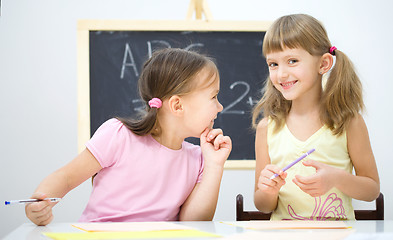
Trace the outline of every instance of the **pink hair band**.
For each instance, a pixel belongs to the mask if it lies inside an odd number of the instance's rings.
[[[162,105],[162,101],[158,98],[152,98],[148,103],[151,108],[155,108],[159,109]]]
[[[337,49],[335,46],[332,46],[329,51],[331,53],[329,54],[335,55],[334,51]]]

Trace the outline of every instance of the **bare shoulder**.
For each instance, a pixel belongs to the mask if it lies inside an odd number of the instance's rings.
[[[367,134],[368,136],[368,132],[366,124],[361,114],[357,114],[357,115],[353,117],[349,123],[347,130],[347,134],[349,137],[353,136],[357,136],[360,134]]]
[[[263,118],[258,124],[256,129],[257,133],[263,133],[261,132],[265,133],[267,132],[268,122],[268,118]]]
[[[267,118],[263,118],[258,124],[257,126],[255,140],[255,147],[257,161],[261,156],[265,156],[265,155],[267,151],[267,134],[268,124],[268,120]]]
[[[347,130],[347,144],[350,155],[352,160],[355,164],[358,160],[356,159],[363,159],[366,155],[369,158],[373,158],[372,150],[368,132],[366,124],[363,118],[360,114],[357,114],[349,123]]]

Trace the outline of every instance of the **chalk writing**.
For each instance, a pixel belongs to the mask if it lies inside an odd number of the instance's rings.
[[[126,43],[125,46],[125,52],[124,52],[122,65],[120,77],[122,80],[124,76],[125,67],[130,66],[132,66],[135,73],[136,78],[137,77],[139,76],[138,71],[136,67],[136,65],[131,49],[128,43]],[[132,62],[127,62],[127,56],[129,56],[131,61]]]

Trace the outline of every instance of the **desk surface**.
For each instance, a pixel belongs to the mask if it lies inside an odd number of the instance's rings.
[[[255,230],[251,230],[244,227],[247,222],[224,221],[224,222],[219,221],[191,222],[175,222],[178,224],[185,225],[201,231],[212,233],[219,235],[225,238],[199,238],[202,239],[255,239],[263,237],[263,239],[272,239],[271,236],[273,236],[275,240],[280,239],[304,239],[305,236],[310,239],[316,237],[319,239],[347,239],[351,240],[356,239],[393,239],[393,220],[386,220],[384,221],[346,221],[345,224],[352,228],[348,229],[316,229],[312,230],[308,229]],[[81,230],[72,227],[72,223],[52,223],[47,226],[43,227],[36,226],[31,223],[25,223],[13,231],[4,238],[4,240],[21,240],[26,239],[30,240],[39,239],[50,239],[43,235],[42,232],[81,232]],[[186,239],[198,239],[196,238],[183,238]],[[345,230],[347,234],[343,234]]]

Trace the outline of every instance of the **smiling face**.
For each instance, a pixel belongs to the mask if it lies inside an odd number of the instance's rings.
[[[319,74],[320,64],[320,57],[311,55],[306,51],[300,48],[289,49],[284,47],[283,51],[272,52],[266,55],[266,58],[269,69],[269,77],[276,89],[280,91],[285,99],[290,100],[295,100],[307,94],[311,91],[321,91],[321,75]]]
[[[217,96],[219,92],[220,86],[220,82],[219,77],[217,71],[212,74],[212,70],[206,67],[197,74],[194,80],[197,84],[194,90],[190,93],[186,95],[182,96],[183,107],[184,113],[184,119],[185,131],[189,132],[191,137],[200,137],[201,133],[207,128],[213,128],[214,121],[217,117],[217,114],[223,110],[223,107],[218,100]]]

